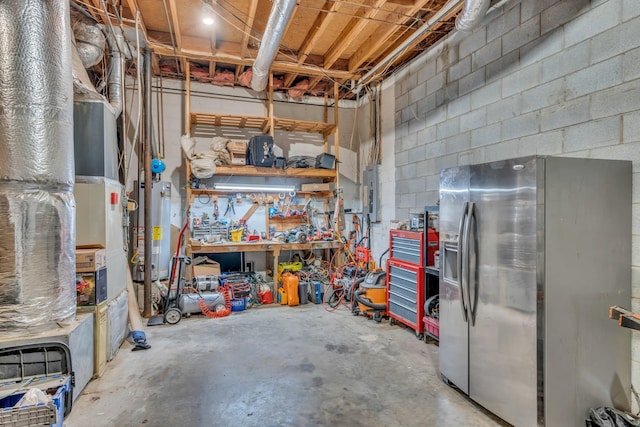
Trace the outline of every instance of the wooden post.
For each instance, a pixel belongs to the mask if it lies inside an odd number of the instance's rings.
[[[339,102],[339,86],[338,82],[334,82],[334,122],[335,126],[334,131],[334,153],[336,161],[336,188],[340,187],[339,186],[339,149],[340,148],[339,141],[339,110],[338,106]]]
[[[186,91],[185,106],[185,134],[190,136],[191,128],[191,118],[190,97],[191,93],[190,82],[190,63],[187,59],[185,62],[185,87]]]
[[[274,110],[274,106],[273,79],[273,75],[271,72],[269,75],[269,118],[268,116],[270,133],[271,137],[275,137],[275,125]]]
[[[185,60],[185,123],[184,135],[191,136],[191,115],[190,98],[191,94],[190,79],[190,61]],[[189,214],[192,195],[191,184],[191,173],[190,160],[185,157],[185,173],[186,177],[185,200],[184,210],[185,214],[184,221],[189,221]],[[185,255],[191,256],[191,249],[190,245],[185,243]],[[186,230],[186,242],[190,241],[189,229]]]
[[[324,122],[328,124],[328,94],[329,93],[325,92],[324,97]],[[324,153],[328,153],[328,135],[327,133],[323,133],[324,146],[323,151]]]

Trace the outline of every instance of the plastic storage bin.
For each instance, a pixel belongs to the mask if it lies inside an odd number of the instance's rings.
[[[51,426],[62,427],[64,418],[71,410],[73,391],[70,353],[68,347],[61,343],[43,344],[11,347],[0,350],[0,395],[6,395],[0,401],[0,426],[5,427],[40,426]],[[55,390],[51,402],[28,406],[14,407],[30,388],[37,388],[43,391]],[[23,384],[29,382],[19,390],[13,391],[18,387],[18,383]]]
[[[231,310],[234,312],[244,311],[246,308],[246,300],[245,298],[241,298],[239,299],[232,299],[232,303]]]

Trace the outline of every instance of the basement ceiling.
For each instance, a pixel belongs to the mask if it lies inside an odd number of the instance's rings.
[[[353,97],[352,82],[363,82],[362,77],[366,75],[366,83],[381,79],[435,43],[453,29],[455,17],[461,8],[461,2],[451,3],[440,0],[298,0],[281,42],[272,67],[274,89],[287,90],[292,97],[334,95],[334,82],[339,83],[339,97]],[[250,86],[251,77],[250,70],[259,49],[272,6],[273,0],[72,0],[75,6],[83,7],[96,21],[107,24],[107,16],[113,26],[135,28],[136,22],[153,53],[153,73],[167,77],[184,78],[188,60],[191,79],[226,86]],[[203,23],[205,16],[214,19],[213,26]],[[420,31],[428,26],[429,31]]]

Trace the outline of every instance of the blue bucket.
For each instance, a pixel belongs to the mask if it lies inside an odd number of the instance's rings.
[[[231,303],[231,309],[233,312],[244,311],[246,308],[246,301],[245,297],[240,299],[232,299]]]

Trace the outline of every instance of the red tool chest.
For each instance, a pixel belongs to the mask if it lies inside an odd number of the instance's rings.
[[[423,318],[424,314],[425,289],[424,258],[424,233],[399,230],[390,230],[390,258],[387,264],[387,312],[390,317],[390,323],[400,322],[413,329],[418,337],[421,338],[424,330]]]

